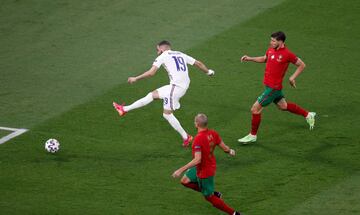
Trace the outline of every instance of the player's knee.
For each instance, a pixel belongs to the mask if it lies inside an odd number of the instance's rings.
[[[284,104],[279,104],[277,105],[278,109],[283,110],[281,111],[286,111],[287,109],[287,104],[286,103]]]
[[[165,113],[164,111],[163,116],[166,120],[168,120],[171,114],[172,113],[168,114],[170,113]]]
[[[186,181],[181,180],[180,182],[182,185],[186,187],[186,185],[189,183]]]
[[[151,92],[147,94],[146,97],[147,98],[152,101],[153,99],[154,101],[154,97],[152,92]]]
[[[252,107],[250,110],[252,114],[259,114],[260,113],[258,109],[256,107]]]
[[[183,176],[180,181],[181,184],[185,186],[189,183],[190,183],[190,179],[185,176]]]

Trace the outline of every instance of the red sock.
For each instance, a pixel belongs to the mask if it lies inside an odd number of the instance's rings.
[[[208,201],[213,204],[212,205],[220,210],[221,210],[229,214],[230,215],[232,215],[234,213],[234,209],[230,208],[223,200],[214,195],[210,195],[212,196],[205,197],[207,201]]]
[[[288,111],[295,114],[304,116],[305,118],[308,114],[308,111],[305,110],[299,106],[294,103],[292,103],[288,102],[287,105],[287,111]]]
[[[188,183],[184,184],[186,183],[182,183],[182,185],[186,187],[194,190],[200,192],[200,189],[197,183],[193,183],[192,182]]]
[[[252,114],[252,120],[251,133],[252,135],[256,135],[261,121],[261,114]]]

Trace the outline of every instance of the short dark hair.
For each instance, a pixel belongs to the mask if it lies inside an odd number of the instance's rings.
[[[166,40],[164,40],[160,42],[159,41],[158,46],[166,45],[171,46],[170,42]]]
[[[286,38],[286,36],[284,32],[280,31],[276,32],[275,32],[271,34],[271,37],[276,39],[277,41],[281,41],[285,42]]]

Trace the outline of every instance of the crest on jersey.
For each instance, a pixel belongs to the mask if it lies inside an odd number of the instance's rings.
[[[279,55],[277,59],[278,62],[281,62],[283,57],[282,55]]]

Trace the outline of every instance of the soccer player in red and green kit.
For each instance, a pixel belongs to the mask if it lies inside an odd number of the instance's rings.
[[[305,65],[303,61],[290,51],[285,44],[286,35],[283,32],[279,31],[271,34],[270,46],[264,56],[255,57],[251,57],[244,55],[241,59],[242,62],[249,61],[260,63],[266,63],[264,79],[265,91],[257,99],[251,109],[252,114],[251,133],[237,141],[245,144],[257,141],[257,133],[261,120],[261,115],[262,109],[273,102],[275,103],[280,110],[287,111],[304,117],[309,125],[311,130],[314,128],[316,112],[309,112],[296,104],[285,100],[282,90],[283,86],[282,85],[283,79],[288,68],[289,63],[295,64],[297,68],[295,72],[289,77],[289,84],[296,89],[296,84],[295,80],[304,69]]]
[[[225,212],[230,215],[239,215],[241,214],[228,206],[221,198],[221,193],[214,191],[214,179],[216,168],[216,160],[214,154],[215,147],[218,146],[225,152],[232,156],[235,156],[235,151],[224,144],[217,132],[207,128],[208,120],[206,114],[198,114],[195,118],[194,124],[197,129],[198,133],[194,139],[192,146],[193,159],[187,164],[175,171],[172,175],[175,178],[180,177],[183,172],[185,173],[181,180],[181,182],[184,186],[202,193],[207,201],[208,201],[215,207]]]

